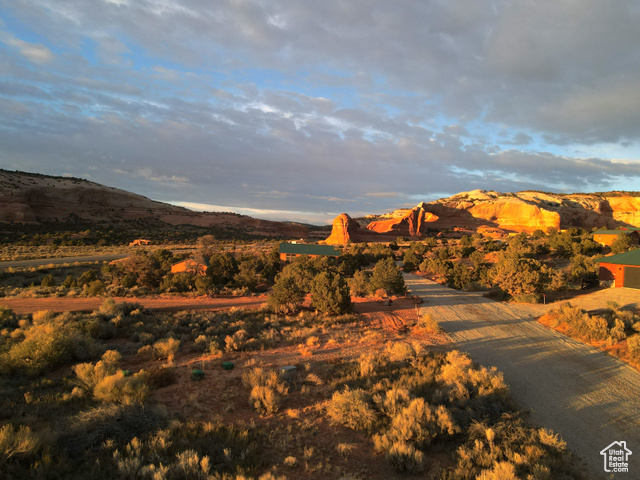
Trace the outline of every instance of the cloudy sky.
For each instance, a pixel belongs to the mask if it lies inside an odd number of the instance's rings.
[[[343,211],[355,215],[383,212],[478,188],[511,191],[530,189],[563,192],[640,189],[640,3],[632,0],[423,0],[321,0],[0,0],[0,168],[82,177],[165,201],[203,209],[235,211],[260,217],[324,223]]]

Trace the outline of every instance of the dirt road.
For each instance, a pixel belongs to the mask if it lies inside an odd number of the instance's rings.
[[[95,255],[85,256],[63,257],[22,260],[0,261],[0,269],[8,268],[27,267],[35,267],[49,265],[81,263],[87,263],[103,261],[106,262],[119,259],[126,258],[129,254],[110,254],[106,255]]]
[[[133,302],[141,304],[145,308],[170,311],[191,310],[216,310],[233,307],[242,308],[258,308],[266,302],[266,295],[252,297],[201,298],[161,297],[139,297],[135,298],[115,297],[116,303],[127,302]],[[18,314],[34,313],[38,311],[49,310],[56,312],[92,311],[98,309],[105,301],[104,297],[75,298],[71,297],[44,297],[42,298],[0,298],[0,306],[8,307]]]
[[[424,298],[421,312],[431,314],[450,335],[460,349],[469,353],[475,361],[486,366],[495,366],[502,371],[516,401],[526,409],[531,409],[533,423],[551,428],[565,439],[571,451],[581,459],[593,479],[640,479],[640,374],[625,364],[606,354],[540,325],[535,319],[547,310],[549,306],[506,304],[489,300],[476,293],[458,292],[413,274],[405,274],[405,282],[411,292]],[[627,446],[633,453],[629,458],[629,473],[608,474],[604,472],[604,459],[599,452],[615,441],[627,441]]]

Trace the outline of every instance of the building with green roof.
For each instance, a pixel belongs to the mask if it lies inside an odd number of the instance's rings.
[[[281,243],[279,249],[280,259],[283,261],[289,262],[293,260],[293,258],[301,256],[316,257],[322,257],[320,256],[335,258],[340,257],[340,251],[335,248],[335,247],[327,245],[304,244],[290,243]]]
[[[619,254],[600,258],[595,261],[600,265],[599,274],[599,279],[606,283],[610,283],[614,287],[622,287],[640,289],[640,248]]]

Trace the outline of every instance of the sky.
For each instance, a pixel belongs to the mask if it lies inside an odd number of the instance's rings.
[[[478,188],[508,192],[531,189],[564,193],[640,189],[640,2],[589,0],[321,0],[0,0],[0,168],[85,178],[163,201],[202,210],[233,211],[262,218],[325,224],[344,211],[353,216],[382,213]]]

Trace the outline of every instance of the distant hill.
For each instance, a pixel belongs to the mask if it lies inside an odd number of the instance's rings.
[[[300,224],[262,220],[231,213],[195,212],[187,209],[152,200],[143,196],[78,178],[51,176],[17,171],[13,172],[0,169],[0,222],[35,224],[51,222],[84,222],[116,225],[123,221],[139,219],[151,219],[171,225],[192,225],[206,227],[228,228],[252,235],[277,236],[297,238],[307,238],[308,228]]]

